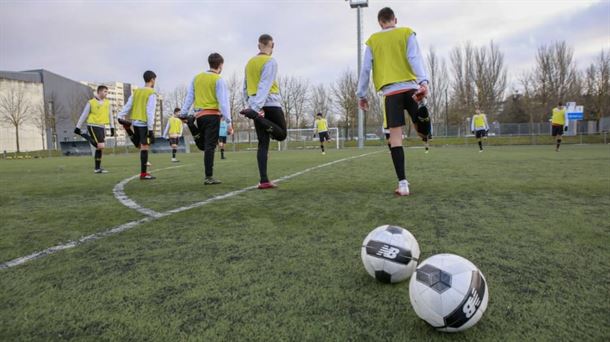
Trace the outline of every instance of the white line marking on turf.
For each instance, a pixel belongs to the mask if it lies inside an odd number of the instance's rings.
[[[0,263],[0,270],[6,269],[17,266],[36,259],[40,258],[68,249],[73,248],[87,242],[93,241],[120,233],[134,228],[143,223],[154,221],[160,218],[202,206],[210,203],[216,201],[235,196],[256,188],[256,186],[250,186],[245,188],[216,196],[200,202],[159,213],[155,212],[157,216],[148,216],[141,219],[125,223],[105,231],[85,236],[77,240],[64,243],[21,257],[6,262]],[[333,161],[303,170],[280,178],[273,182],[281,182],[296,177],[305,173],[342,162],[355,159],[382,152],[383,151],[376,151]],[[129,181],[123,180],[123,187]],[[128,178],[129,180],[134,179],[136,176]],[[146,209],[138,205],[133,201],[139,208]]]
[[[155,218],[159,218],[163,216],[162,214],[151,209],[145,208],[141,206],[133,200],[128,197],[125,193],[124,188],[127,183],[134,179],[138,178],[140,175],[134,175],[123,180],[114,186],[113,191],[114,196],[120,203],[129,208],[137,211],[147,216]],[[159,169],[155,171],[160,171],[178,168],[186,165],[180,165]]]

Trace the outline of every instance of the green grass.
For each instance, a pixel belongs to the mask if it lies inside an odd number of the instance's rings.
[[[332,340],[479,340],[557,340],[604,341],[610,339],[610,148],[606,145],[566,145],[559,154],[550,146],[489,147],[481,154],[473,147],[434,148],[427,156],[421,149],[407,149],[407,172],[413,196],[394,198],[395,176],[386,148],[369,148],[364,151],[380,153],[318,169],[283,182],[277,190],[248,192],[144,224],[129,231],[70,249],[0,272],[0,340],[115,340],[119,341],[234,340]],[[104,166],[112,173],[94,176],[90,157],[0,161],[0,262],[143,217],[118,203],[111,194],[115,183],[138,172],[137,155],[106,156]],[[369,231],[382,224],[395,224],[409,229],[419,241],[423,258],[442,252],[461,254],[479,266],[489,283],[490,300],[487,312],[475,327],[457,335],[438,333],[417,318],[409,303],[408,282],[392,285],[379,284],[365,272],[360,260],[360,244]],[[162,212],[257,183],[255,154],[251,152],[227,153],[229,159],[216,161],[215,175],[225,183],[215,187],[204,187],[201,155],[181,155],[181,168],[158,170],[170,166],[168,155],[152,155],[154,182],[131,181],[125,192],[139,204]],[[322,156],[316,151],[271,152],[270,174],[274,179],[329,161],[364,153],[360,150],[344,149]]]

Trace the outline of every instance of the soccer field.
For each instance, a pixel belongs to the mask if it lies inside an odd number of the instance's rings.
[[[136,341],[217,340],[327,340],[331,341],[414,340],[554,340],[607,341],[610,337],[610,153],[609,145],[565,145],[558,154],[549,146],[490,147],[480,154],[475,147],[433,148],[428,155],[421,149],[406,149],[407,169],[412,195],[400,198],[392,195],[397,182],[387,148],[330,150],[324,157],[317,151],[270,152],[269,171],[271,178],[289,177],[280,182],[278,189],[264,191],[248,188],[258,182],[255,152],[227,153],[228,160],[216,160],[215,174],[224,184],[204,187],[201,154],[178,155],[182,163],[170,164],[168,155],[152,155],[154,181],[125,180],[123,192],[141,211],[128,208],[115,198],[116,185],[139,172],[138,155],[104,156],[105,175],[92,174],[93,158],[59,158],[0,161],[0,263],[134,222],[126,231],[108,235],[98,234],[80,245],[0,271],[0,340],[132,340]],[[418,240],[423,259],[438,253],[456,253],[474,262],[486,276],[490,293],[489,305],[480,323],[459,334],[438,333],[416,316],[409,302],[408,281],[396,285],[381,284],[367,274],[359,257],[362,240],[375,227],[389,223],[407,228]]]

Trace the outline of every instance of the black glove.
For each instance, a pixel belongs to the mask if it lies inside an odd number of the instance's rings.
[[[565,132],[567,132],[569,127],[567,126],[565,126],[564,129]]]
[[[476,132],[472,131],[470,132],[473,134]]]
[[[120,124],[126,128],[132,125],[131,121],[120,118],[117,118],[117,120],[119,123]]]
[[[114,137],[115,135],[115,128],[113,127],[111,127],[110,130],[111,133],[110,134],[111,137]]]
[[[313,138],[317,137],[316,136],[315,132],[313,135]]]
[[[151,130],[149,130],[147,136],[149,144],[154,144],[155,138],[154,136],[154,132]]]
[[[78,135],[82,135],[80,134],[82,133],[80,128],[78,127],[77,126],[74,130],[74,133]]]

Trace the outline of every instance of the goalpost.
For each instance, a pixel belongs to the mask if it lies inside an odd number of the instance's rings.
[[[290,149],[314,149],[319,148],[320,143],[318,134],[317,133],[314,139],[314,128],[303,128],[299,129],[287,129],[287,138],[282,142],[278,142],[278,151]],[[328,129],[331,140],[326,143],[326,147],[334,147],[337,149],[341,148],[339,132],[341,131],[336,127],[332,127]]]

